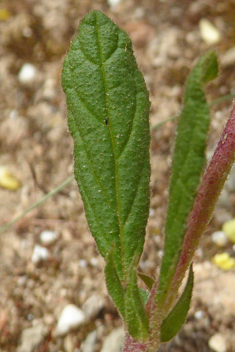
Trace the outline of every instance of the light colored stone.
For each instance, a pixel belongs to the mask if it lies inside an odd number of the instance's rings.
[[[95,347],[95,345],[97,338],[97,330],[94,331],[89,334],[88,335],[85,340],[81,349],[82,352],[93,352]]]
[[[227,242],[228,244],[228,239],[226,235],[223,231],[217,231],[213,233],[212,232],[211,239],[212,237],[212,242],[215,243],[218,247],[222,247],[226,246]]]
[[[231,48],[224,53],[220,60],[222,65],[227,66],[229,66],[235,64],[235,47],[233,47]]]
[[[105,338],[105,339],[102,347],[100,352],[121,352],[123,347],[124,339],[125,335],[124,330],[123,328],[119,328],[114,330]]]
[[[219,333],[214,334],[216,335],[211,336],[211,338],[209,340],[208,344],[211,349],[216,352],[225,352],[227,351],[226,347],[226,343],[225,339],[223,335]]]
[[[73,336],[69,335],[67,335],[64,339],[64,348],[66,352],[74,352],[75,348],[75,345]]]
[[[90,261],[90,264],[95,267],[97,267],[98,263],[98,258],[96,257],[92,257]]]
[[[122,0],[108,0],[108,5],[109,3],[110,7],[114,7],[119,4]]]
[[[104,306],[104,301],[102,297],[96,294],[95,294],[86,300],[82,307],[82,309],[86,316],[86,319],[90,319],[97,315],[101,310]]]
[[[77,328],[85,322],[85,315],[83,311],[76,306],[72,304],[68,304],[62,311],[55,331],[55,335],[58,336],[62,336],[69,332],[71,330]]]
[[[42,98],[46,99],[47,100],[52,100],[56,95],[56,81],[54,79],[50,78],[46,80],[44,84],[42,94]]]
[[[19,82],[23,84],[28,84],[32,83],[35,79],[37,70],[36,70],[35,66],[29,63],[25,63],[21,68],[18,75]]]
[[[194,315],[195,319],[200,320],[204,317],[204,312],[200,310],[198,311],[196,311]]]
[[[17,352],[33,352],[37,346],[41,343],[48,334],[49,333],[49,329],[45,326],[42,324],[40,324],[24,330],[23,329],[21,336],[21,345],[17,348]]]
[[[222,38],[220,31],[214,26],[211,22],[204,18],[202,18],[199,23],[199,27],[201,36],[205,43],[209,45],[214,45],[220,42]]]
[[[38,263],[41,261],[45,261],[47,260],[49,256],[49,252],[48,249],[38,245],[35,245],[31,259],[33,263],[37,264]]]
[[[42,244],[49,245],[56,241],[58,238],[58,233],[54,231],[46,230],[44,230],[40,235],[40,242],[41,240]]]

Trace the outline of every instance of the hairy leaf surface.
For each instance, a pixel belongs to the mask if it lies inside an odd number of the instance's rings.
[[[131,42],[126,33],[118,28],[111,20],[99,11],[92,11],[82,21],[79,27],[79,31],[64,62],[62,78],[62,83],[67,100],[69,127],[74,141],[75,176],[81,193],[90,229],[97,242],[98,249],[105,259],[114,243],[113,262],[115,264],[118,277],[121,283],[126,282],[128,269],[135,255],[140,256],[143,249],[145,230],[149,208],[149,179],[150,175],[149,148],[150,137],[148,116],[149,110],[149,103],[148,94],[143,77],[138,68],[133,54]]]
[[[196,196],[201,174],[206,162],[205,155],[208,127],[209,129],[209,108],[207,104],[203,87],[209,80],[216,77],[218,72],[218,66],[216,56],[214,52],[210,52],[203,56],[190,74],[186,84],[182,111],[179,119],[172,163],[172,168],[169,193],[169,201],[167,217],[165,228],[165,235],[164,254],[161,268],[157,298],[158,302],[163,302],[167,293],[179,259],[187,223],[188,216],[193,206],[193,203]]]
[[[194,277],[192,267],[192,265],[191,265],[188,278],[187,283],[183,292],[177,303],[164,320],[161,326],[161,342],[166,342],[173,338],[180,330],[186,319],[187,315],[190,305],[193,287]]]
[[[114,262],[114,247],[115,246],[111,247],[110,251],[106,257],[106,265],[105,269],[106,283],[109,293],[115,303],[115,304],[123,318],[126,319],[125,299],[126,299],[125,295],[125,291],[122,285],[117,272],[115,263]]]
[[[125,300],[125,320],[128,326],[128,331],[134,338],[139,339],[144,339],[148,337],[149,331],[149,326],[147,316],[145,311],[144,306],[143,294],[138,287],[137,284],[136,262],[138,258],[133,258],[133,261],[129,269]]]

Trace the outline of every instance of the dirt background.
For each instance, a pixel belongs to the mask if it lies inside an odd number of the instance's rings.
[[[210,48],[215,48],[222,62],[227,50],[235,46],[235,1],[143,0],[123,0],[114,8],[105,0],[10,0],[0,2],[0,163],[21,181],[21,187],[15,192],[0,187],[0,225],[5,224],[62,182],[73,173],[72,152],[73,144],[67,128],[65,99],[60,82],[63,58],[77,29],[80,19],[90,10],[99,8],[130,35],[139,65],[145,77],[152,103],[150,119],[151,126],[179,113],[185,79],[197,58]],[[30,327],[42,323],[50,330],[35,351],[56,351],[77,352],[82,351],[82,344],[88,334],[99,327],[99,333],[93,348],[94,352],[99,352],[106,335],[115,328],[121,326],[121,322],[107,294],[103,274],[104,262],[96,250],[94,241],[89,232],[80,195],[74,181],[65,189],[31,212],[0,236],[0,352],[16,351],[21,342],[21,332]],[[187,323],[177,338],[160,350],[165,351],[209,352],[208,339],[218,331],[226,339],[226,352],[235,351],[234,331],[235,317],[234,300],[228,301],[222,297],[219,304],[213,301],[227,286],[235,275],[234,269],[228,274],[216,268],[209,262],[212,256],[222,250],[213,244],[210,234],[221,227],[224,221],[234,216],[234,192],[229,193],[226,200],[219,205],[195,259],[198,266],[199,277],[196,282],[195,293]],[[155,275],[162,253],[164,222],[175,122],[168,122],[152,132],[151,157],[152,172],[151,185],[151,209],[147,232],[147,241],[140,265],[145,274]],[[99,295],[103,303],[101,309],[87,324],[63,337],[56,338],[53,334],[60,312],[69,302],[81,307],[93,294]],[[222,65],[219,77],[208,86],[207,93],[210,101],[227,94],[235,92],[235,63]],[[209,152],[213,149],[229,112],[231,101],[213,107],[211,129],[209,140]],[[31,258],[36,243],[42,246],[39,235],[44,230],[57,231],[59,238],[48,247],[50,255],[47,260],[34,263]],[[199,29],[199,21],[203,18],[210,20],[221,32],[221,40],[214,46],[210,46],[202,40]],[[36,72],[34,79],[26,84],[19,80],[19,73],[25,62],[34,65]],[[234,255],[233,245],[229,243],[225,249]],[[229,291],[230,297],[235,297],[235,285]],[[224,283],[214,285],[220,279]],[[207,282],[207,287],[199,285]]]

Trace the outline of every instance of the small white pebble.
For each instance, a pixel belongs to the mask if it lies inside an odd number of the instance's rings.
[[[66,288],[62,288],[59,293],[61,297],[66,297],[68,293],[68,290]]]
[[[117,328],[112,331],[109,335],[105,337],[102,347],[100,351],[101,352],[109,352],[122,351],[123,349],[123,345],[125,337],[125,333],[123,328],[121,327],[122,328]]]
[[[225,52],[221,58],[221,60],[220,60],[222,64],[222,65],[226,66],[233,65],[235,62],[235,47],[233,47],[231,48]]]
[[[43,89],[42,95],[44,99],[50,100],[54,98],[56,95],[56,90],[55,92],[56,85],[56,81],[54,79],[50,78],[46,80],[44,84]]]
[[[94,258],[91,258],[90,263],[92,266],[97,267],[98,263],[98,259],[96,257],[92,257]]]
[[[32,36],[33,32],[31,28],[29,27],[27,27],[23,29],[23,36],[27,38]]]
[[[37,72],[36,67],[29,63],[25,63],[21,68],[19,72],[18,77],[20,83],[25,84],[31,83],[34,81],[36,74],[36,70]]]
[[[198,258],[202,259],[204,257],[204,253],[202,249],[200,248],[199,247],[196,251],[196,253],[195,253],[197,257]]]
[[[119,4],[122,0],[108,0],[108,5],[109,3],[110,7],[113,7]]]
[[[32,321],[34,319],[34,315],[30,313],[27,315],[27,320],[30,321]]]
[[[87,267],[87,261],[85,259],[81,259],[80,261],[79,259],[79,266],[80,268],[84,268]]]
[[[218,231],[214,232],[211,236],[212,242],[214,242],[217,246],[222,247],[226,246],[227,242],[228,244],[228,239],[226,235],[223,231]]]
[[[225,339],[223,335],[219,333],[214,334],[216,335],[211,336],[211,337],[208,342],[208,344],[211,349],[216,352],[225,352],[227,351],[226,347],[226,343]]]
[[[139,267],[141,268],[142,271],[145,267],[145,262],[141,260],[139,263]]]
[[[204,18],[202,18],[199,23],[200,34],[205,43],[209,45],[214,45],[220,42],[222,38],[220,31],[214,26],[211,22]]]
[[[162,239],[160,235],[156,235],[154,238],[155,245],[156,243],[159,247],[161,245]]]
[[[102,297],[96,294],[94,294],[86,300],[84,304],[82,306],[82,310],[83,310],[85,314],[87,319],[90,319],[98,314],[104,307],[104,301]]]
[[[56,328],[56,335],[58,336],[62,336],[64,335],[71,330],[78,327],[84,323],[85,321],[85,315],[81,309],[72,304],[68,304],[62,311]]]
[[[48,259],[49,255],[49,252],[47,248],[42,247],[38,245],[35,245],[33,253],[31,258],[32,262],[36,264],[37,263],[41,261],[42,260],[44,261]]]
[[[58,233],[54,231],[46,230],[44,231],[42,231],[40,235],[40,240],[43,244],[48,245],[53,243],[54,242],[58,239]]]
[[[194,315],[195,319],[200,320],[204,317],[204,312],[200,310],[196,312],[195,313]]]
[[[9,114],[9,118],[13,120],[15,120],[19,115],[17,110],[15,109],[11,110],[11,112]]]
[[[24,276],[20,276],[17,281],[17,285],[20,286],[24,286],[25,285],[27,280],[27,276],[26,275]]]

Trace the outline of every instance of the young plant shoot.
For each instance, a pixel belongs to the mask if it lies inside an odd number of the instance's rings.
[[[207,82],[216,77],[218,72],[217,58],[214,52],[208,53],[201,58],[188,77],[186,84],[182,111],[179,118],[172,164],[168,209],[165,230],[165,248],[159,277],[156,283],[149,277],[139,273],[139,277],[146,283],[148,291],[141,290],[137,284],[137,267],[142,253],[149,210],[149,197],[150,162],[149,153],[150,142],[149,119],[149,97],[143,77],[137,66],[129,36],[100,11],[92,11],[81,22],[78,33],[64,62],[62,77],[62,84],[67,100],[69,128],[74,140],[74,172],[82,197],[89,226],[100,253],[106,261],[105,275],[108,291],[122,318],[126,329],[125,352],[135,351],[156,352],[162,342],[168,341],[176,335],[185,321],[190,304],[193,285],[192,259],[200,239],[210,219],[214,206],[235,158],[235,108],[232,112],[213,158],[203,176],[203,171],[206,163],[205,154],[209,124],[209,110],[203,89]],[[177,300],[179,288],[188,269],[188,279],[182,294]]]

